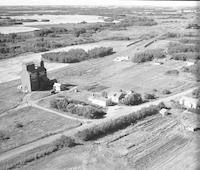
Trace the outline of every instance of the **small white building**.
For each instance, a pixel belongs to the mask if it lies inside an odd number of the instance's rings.
[[[54,83],[53,88],[53,90],[57,93],[61,91],[61,84],[59,83]]]
[[[98,105],[104,107],[108,106],[108,101],[109,99],[102,97],[92,96],[87,99],[93,104]]]
[[[122,57],[117,57],[113,60],[119,62],[124,61],[128,61],[129,59],[129,57],[127,56],[120,56]]]
[[[191,62],[187,61],[186,64],[186,66],[190,66],[194,65],[194,62]]]
[[[162,108],[164,109],[162,109],[158,112],[163,116],[169,115],[169,113],[168,109]]]
[[[197,107],[198,99],[190,97],[189,97],[183,96],[185,97],[182,97],[179,101],[180,104],[189,109],[196,109]]]

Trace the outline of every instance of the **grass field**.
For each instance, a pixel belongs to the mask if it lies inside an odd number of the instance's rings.
[[[7,115],[0,117],[0,131],[5,131],[9,138],[10,139],[1,141],[0,146],[0,152],[3,152],[19,146],[49,135],[53,134],[69,129],[79,126],[80,126],[80,122],[61,117],[45,111],[31,107],[26,107],[19,110],[10,112]]]
[[[17,86],[19,85],[19,81],[10,81],[12,82],[5,83],[1,83],[0,86],[0,115],[4,112],[9,110],[10,109],[17,107],[22,101],[24,96],[24,94],[20,93],[17,92]]]

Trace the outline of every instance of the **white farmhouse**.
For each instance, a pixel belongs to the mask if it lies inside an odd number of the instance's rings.
[[[108,99],[103,97],[92,96],[87,99],[93,104],[104,107],[108,106],[108,102],[109,100]]]
[[[192,98],[193,97],[189,97],[183,96],[185,97],[182,97],[179,101],[180,104],[189,109],[196,109],[197,107],[198,99]]]

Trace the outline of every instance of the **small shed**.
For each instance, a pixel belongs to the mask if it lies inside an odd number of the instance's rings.
[[[124,61],[128,61],[129,59],[129,57],[127,56],[120,56],[122,57],[118,57],[113,60],[119,62]]]
[[[162,108],[164,109],[162,109],[158,112],[163,116],[169,115],[170,114],[168,109]]]
[[[61,91],[61,84],[59,83],[54,83],[53,86],[53,90],[57,93]]]

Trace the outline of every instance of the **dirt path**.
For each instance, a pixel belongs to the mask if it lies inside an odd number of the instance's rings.
[[[42,145],[50,143],[55,140],[59,138],[62,135],[70,136],[74,136],[77,132],[86,128],[93,127],[93,126],[107,121],[121,116],[126,115],[130,113],[141,109],[147,107],[151,105],[155,105],[161,102],[166,102],[185,95],[190,93],[196,88],[192,88],[190,89],[185,91],[165,98],[162,98],[158,100],[146,103],[141,105],[130,107],[121,107],[122,109],[119,110],[120,114],[119,113],[115,113],[115,115],[113,116],[108,116],[107,118],[95,121],[94,121],[91,123],[86,123],[81,126],[70,130],[71,131],[66,131],[61,134],[57,134],[34,142],[17,148],[4,153],[0,155],[0,161],[3,161],[10,158],[18,155],[24,152],[35,148]],[[115,109],[120,107],[119,106],[118,106],[107,109],[110,110],[107,112],[113,112],[117,110]],[[57,115],[64,116],[59,113],[55,111],[50,111],[53,113]],[[37,107],[37,108],[44,109],[46,109],[40,106],[39,106],[36,104],[33,105]],[[70,117],[66,116],[68,117],[66,118],[72,118]],[[46,110],[49,111],[49,109]]]

